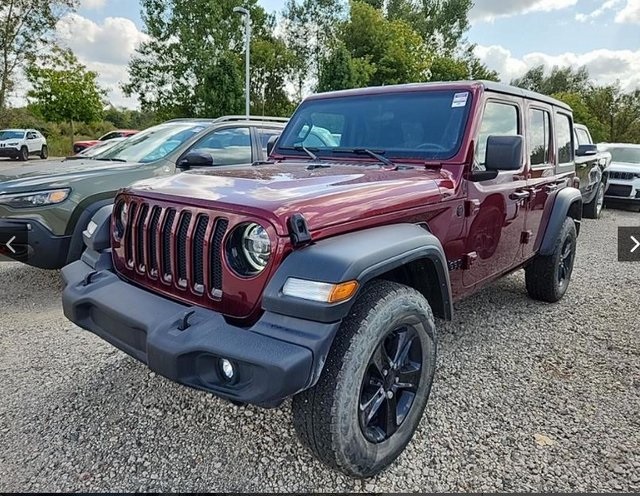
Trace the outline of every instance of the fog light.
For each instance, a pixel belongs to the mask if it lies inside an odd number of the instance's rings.
[[[232,380],[235,376],[235,370],[232,364],[229,360],[225,359],[221,359],[220,362],[220,368],[224,377],[228,380]]]

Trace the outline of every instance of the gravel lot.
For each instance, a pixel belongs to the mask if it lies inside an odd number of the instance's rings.
[[[59,304],[61,285],[59,274],[7,263],[0,265],[0,491],[366,491],[387,492],[420,491],[640,491],[640,266],[616,262],[616,226],[640,224],[640,213],[608,210],[600,222],[585,221],[572,286],[562,303],[554,306],[529,301],[525,293],[522,273],[514,274],[458,305],[454,323],[441,324],[439,365],[432,398],[417,436],[395,466],[369,481],[351,480],[322,466],[296,441],[287,404],[272,411],[235,407],[210,395],[185,389],[149,372],[145,367],[63,319]]]

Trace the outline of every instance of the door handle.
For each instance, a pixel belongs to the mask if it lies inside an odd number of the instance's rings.
[[[529,198],[530,198],[531,194],[530,192],[522,191],[517,191],[513,193],[508,197],[512,200],[525,200]]]

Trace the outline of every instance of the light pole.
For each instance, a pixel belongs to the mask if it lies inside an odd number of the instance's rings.
[[[250,115],[250,52],[251,30],[251,22],[249,10],[243,7],[235,7],[233,11],[244,16],[245,18],[245,91],[245,113],[248,118]]]

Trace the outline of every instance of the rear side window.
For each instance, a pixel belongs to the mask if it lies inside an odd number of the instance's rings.
[[[518,108],[514,105],[490,101],[486,105],[479,135],[476,154],[477,164],[476,168],[483,170],[486,159],[486,150],[488,138],[493,135],[519,135],[519,129]]]
[[[259,129],[260,136],[261,146],[266,155],[267,149],[267,145],[270,139],[275,136],[279,136],[281,134],[281,130],[271,129]]]
[[[586,130],[580,128],[576,128],[576,133],[578,141],[577,145],[580,145],[591,144],[591,140]]]
[[[564,164],[572,162],[574,159],[574,149],[573,142],[572,123],[570,117],[564,114],[556,114],[556,141],[558,145],[558,160],[559,164]]]
[[[530,163],[532,167],[544,165],[550,163],[550,134],[551,124],[549,112],[537,109],[531,109],[529,113],[529,135],[530,157]]]

